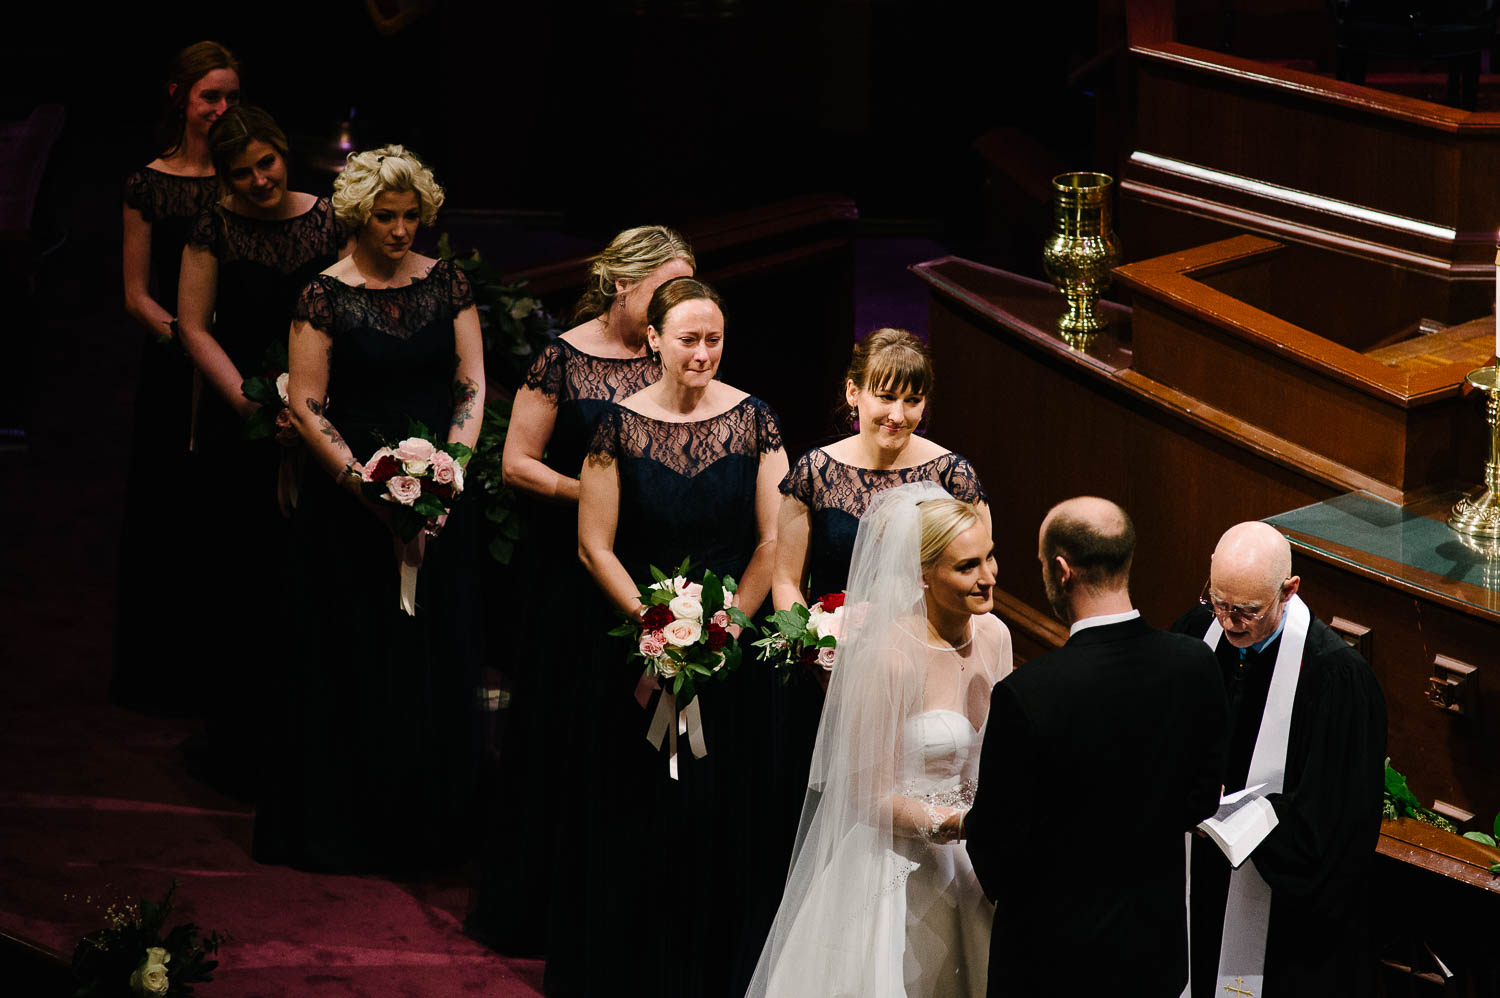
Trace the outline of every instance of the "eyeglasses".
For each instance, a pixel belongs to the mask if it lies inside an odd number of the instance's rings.
[[[1210,592],[1211,580],[1206,581],[1199,598],[1199,603],[1208,606],[1216,617],[1222,622],[1227,620],[1241,626],[1252,624],[1262,620],[1274,607],[1291,578],[1287,578],[1278,587],[1270,605],[1258,611],[1228,604],[1213,597]]]

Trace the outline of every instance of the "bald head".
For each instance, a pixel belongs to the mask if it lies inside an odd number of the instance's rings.
[[[1213,553],[1211,574],[1214,582],[1237,588],[1275,588],[1291,575],[1291,548],[1285,537],[1271,525],[1260,521],[1250,521],[1235,525],[1222,535]]]
[[[1263,522],[1253,521],[1238,524],[1224,533],[1215,549],[1211,563],[1209,595],[1222,612],[1219,618],[1226,637],[1233,646],[1242,648],[1269,638],[1279,627],[1286,601],[1296,594],[1300,580],[1291,574],[1291,552],[1289,543],[1275,528]],[[1230,608],[1238,610],[1234,615],[1227,612]]]
[[[1127,586],[1135,541],[1135,531],[1129,516],[1120,506],[1106,499],[1086,496],[1067,500],[1053,507],[1045,517],[1039,532],[1039,553],[1045,565],[1058,557],[1064,558],[1080,583],[1093,589],[1122,589]]]

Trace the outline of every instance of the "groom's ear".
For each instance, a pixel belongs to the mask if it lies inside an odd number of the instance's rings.
[[[1054,557],[1056,569],[1056,576],[1059,586],[1066,591],[1075,574],[1065,555],[1059,554]]]

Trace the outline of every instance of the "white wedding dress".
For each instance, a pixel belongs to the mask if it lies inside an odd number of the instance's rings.
[[[962,842],[941,844],[898,834],[884,840],[878,824],[857,823],[850,827],[808,890],[770,969],[765,994],[779,998],[819,996],[858,998],[979,998],[985,994],[993,907],[983,895]],[[976,617],[965,669],[959,671],[954,650],[933,648],[905,634],[898,670],[909,676],[940,670],[959,679],[957,684],[921,682],[921,686],[947,705],[914,713],[900,724],[899,745],[891,750],[899,761],[894,790],[898,797],[949,807],[966,807],[973,801],[990,690],[1011,669],[1010,633],[995,616]],[[899,967],[880,957],[883,949],[900,946]]]

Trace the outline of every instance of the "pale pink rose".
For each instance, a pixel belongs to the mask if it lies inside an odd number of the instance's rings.
[[[409,475],[420,475],[426,472],[436,452],[435,446],[430,442],[421,438],[409,438],[400,442],[394,450],[395,456],[403,465]]]
[[[676,594],[680,597],[688,597],[692,599],[701,601],[702,593],[702,585],[698,583],[687,582],[684,578],[679,577],[673,581]]]
[[[702,602],[697,598],[685,595],[680,595],[670,601],[668,605],[674,616],[680,619],[689,619],[701,622],[703,613]]]
[[[720,610],[715,612],[711,619],[711,623],[719,626],[725,628],[730,626],[729,616],[725,610]]]
[[[464,485],[464,470],[462,465],[455,461],[453,467],[453,471],[454,477],[453,484],[455,491],[462,492]]]
[[[818,664],[826,671],[831,671],[834,665],[836,657],[836,648],[830,647],[824,647],[819,649],[818,654]]]
[[[439,484],[451,484],[454,480],[457,464],[449,454],[439,450],[434,453],[431,464],[433,480]]]
[[[643,633],[639,645],[640,654],[648,658],[655,658],[662,655],[665,650],[666,644],[665,638],[659,629]]]
[[[701,624],[697,621],[689,619],[678,619],[667,625],[662,632],[665,639],[669,644],[680,647],[686,647],[698,641],[702,632]]]
[[[736,605],[735,593],[730,592],[727,588],[722,590],[723,594],[723,604],[726,608],[731,607]]]
[[[289,373],[283,372],[277,378],[275,384],[277,391],[281,401],[284,406],[289,405],[289,398],[287,388],[289,380]]]
[[[831,636],[837,639],[842,636],[844,607],[840,607],[831,613],[823,613],[817,616],[814,629],[819,637]],[[814,623],[810,619],[810,626]]]
[[[387,481],[388,499],[404,505],[411,506],[420,496],[422,491],[420,481],[410,476],[396,475]]]
[[[389,456],[394,456],[394,451],[390,448],[381,446],[365,463],[362,470],[362,479],[367,482],[373,481],[371,474],[374,467],[379,462],[382,457]]]

